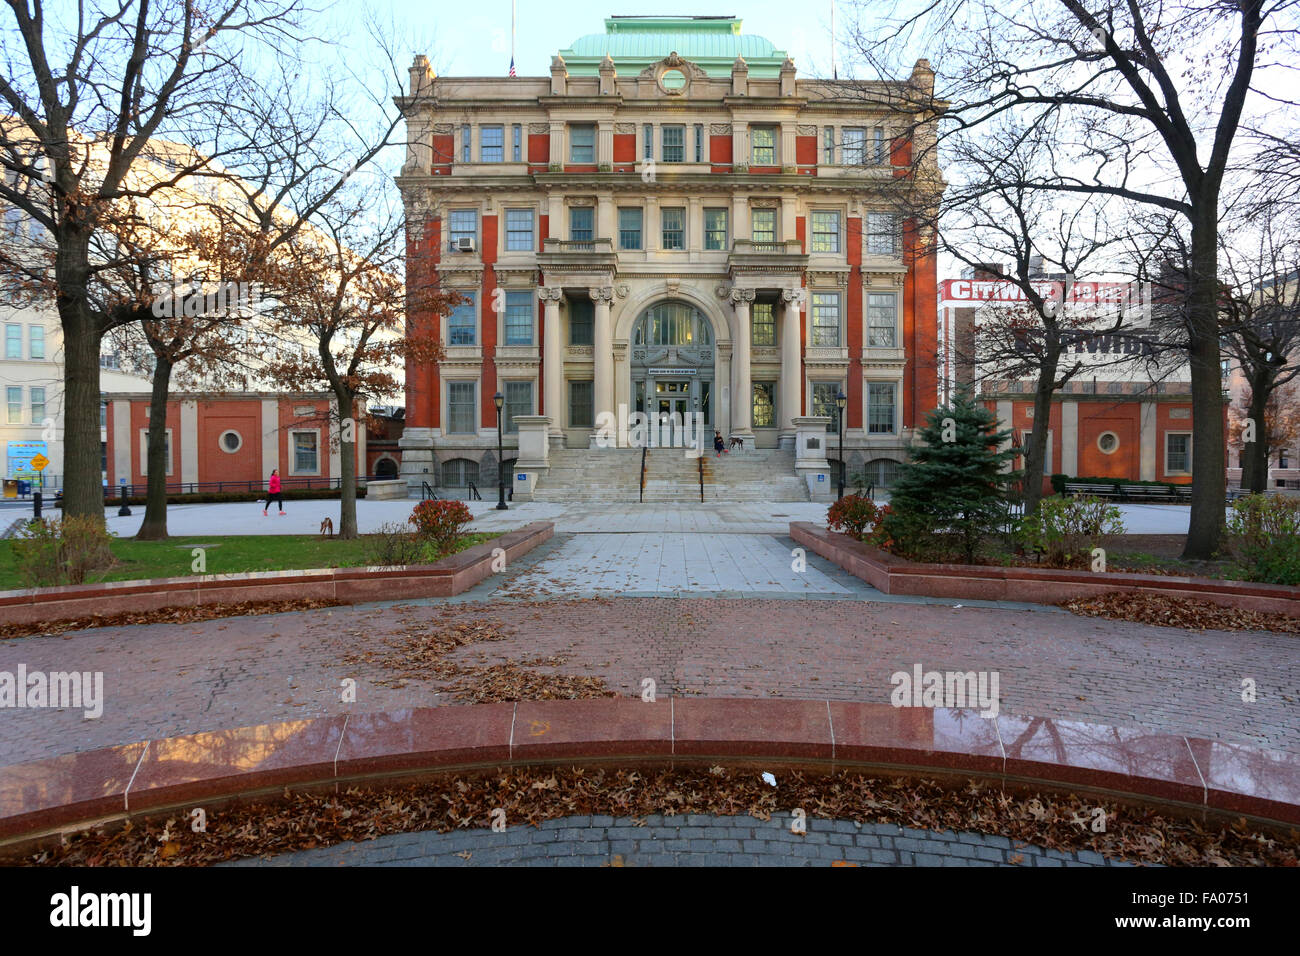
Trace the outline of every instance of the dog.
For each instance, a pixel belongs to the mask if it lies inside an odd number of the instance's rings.
[[[730,444],[729,449],[734,450],[739,446],[743,452],[744,443],[743,438],[732,436],[734,437],[730,437]]]
[[[322,537],[327,537],[332,538],[334,535],[334,528],[332,518],[326,516],[321,523],[320,528],[320,533]]]

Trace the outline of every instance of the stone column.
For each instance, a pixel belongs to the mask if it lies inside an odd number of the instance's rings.
[[[542,358],[544,363],[544,382],[543,386],[544,402],[551,443],[558,446],[563,440],[560,409],[563,399],[563,350],[560,327],[560,305],[564,294],[560,287],[540,287],[537,292],[544,305],[544,341]]]
[[[752,438],[751,422],[752,414],[751,360],[750,347],[751,332],[750,319],[750,304],[755,300],[755,291],[751,289],[732,288],[729,293],[729,300],[733,305],[735,316],[735,328],[732,373],[732,434],[748,439]]]
[[[594,412],[597,417],[603,412],[618,413],[614,406],[612,329],[610,324],[611,304],[614,293],[613,287],[595,287],[588,290],[594,304],[593,357],[594,362],[593,391]]]
[[[802,347],[800,328],[800,307],[803,300],[803,289],[782,291],[781,353],[780,392],[778,398],[780,413],[779,425],[781,430],[779,441],[782,448],[793,444],[795,431],[794,420],[801,415]]]

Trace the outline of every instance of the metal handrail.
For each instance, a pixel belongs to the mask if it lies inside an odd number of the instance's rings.
[[[482,500],[481,495],[473,482],[467,481],[467,486],[471,497],[470,500]]]
[[[439,500],[435,490],[430,485],[427,481],[422,481],[421,500]]]
[[[700,501],[704,502],[705,499],[704,494],[703,455],[697,456],[697,463],[699,479],[700,497]]]
[[[646,474],[646,466],[648,447],[643,445],[642,450],[640,481],[640,494],[639,499],[640,503],[644,503],[645,478]]]

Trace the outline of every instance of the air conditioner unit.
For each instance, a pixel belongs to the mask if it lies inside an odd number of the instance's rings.
[[[460,252],[474,252],[476,247],[475,239],[472,237],[459,237],[454,241],[453,250]]]

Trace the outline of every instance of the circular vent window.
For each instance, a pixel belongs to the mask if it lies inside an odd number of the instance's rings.
[[[1119,446],[1119,438],[1112,432],[1104,432],[1099,437],[1097,443],[1100,450],[1106,454],[1111,454],[1116,451]]]
[[[686,88],[687,82],[687,78],[684,72],[679,69],[668,69],[662,75],[660,81],[664,90],[670,93],[680,93]]]
[[[242,445],[242,439],[237,431],[229,430],[222,433],[219,440],[220,446],[222,450],[229,453],[233,453],[238,451]]]

